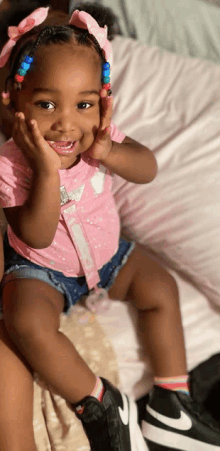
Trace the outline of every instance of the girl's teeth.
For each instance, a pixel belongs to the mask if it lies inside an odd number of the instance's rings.
[[[56,146],[59,148],[68,149],[72,147],[73,143],[72,141],[69,145],[65,146]]]
[[[54,145],[55,144],[57,148],[64,149],[69,149],[73,146],[74,142],[72,141],[50,141],[49,140],[50,144]]]

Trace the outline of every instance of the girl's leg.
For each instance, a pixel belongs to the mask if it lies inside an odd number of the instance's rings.
[[[146,446],[137,422],[136,406],[104,379],[97,378],[82,359],[66,336],[59,331],[59,320],[60,314],[63,310],[64,300],[62,294],[40,280],[17,279],[7,283],[4,288],[3,295],[3,307],[5,323],[11,338],[34,370],[39,373],[46,382],[61,396],[71,404],[75,404],[72,408],[82,423],[90,443],[91,449],[95,450],[116,451],[123,448],[127,451],[136,450],[136,439],[138,443],[138,451],[146,450]],[[135,446],[130,445],[133,441]]]
[[[4,318],[7,330],[12,340],[33,369],[61,396],[70,403],[77,403],[86,396],[91,394],[96,383],[96,377],[79,355],[75,348],[68,338],[58,330],[60,323],[60,314],[63,310],[64,302],[64,298],[62,294],[52,287],[44,282],[32,279],[16,279],[6,284],[3,291],[3,306]]]
[[[217,427],[211,427],[212,421],[207,413],[201,415],[201,407],[190,398],[187,381],[188,378],[182,325],[178,299],[178,292],[176,283],[172,276],[157,263],[149,258],[145,250],[138,247],[130,256],[127,262],[118,275],[114,284],[108,292],[111,298],[132,300],[139,312],[139,327],[143,342],[151,360],[154,372],[157,378],[154,382],[154,386],[150,392],[141,420],[142,434],[150,450],[172,450],[174,445],[176,450],[212,449],[220,447],[220,435]]]
[[[109,290],[109,296],[113,299],[129,300],[138,308],[139,330],[146,350],[151,360],[155,376],[160,377],[173,377],[187,374],[185,350],[182,324],[176,283],[172,276],[157,263],[149,258],[145,250],[137,246],[130,256],[127,262],[120,271],[113,286]]]
[[[37,451],[34,439],[33,424],[33,378],[31,370],[29,366],[23,357],[17,349],[9,337],[3,320],[0,320],[0,451]]]

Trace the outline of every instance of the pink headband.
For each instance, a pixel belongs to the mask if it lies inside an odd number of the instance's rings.
[[[4,67],[8,60],[10,56],[12,49],[21,36],[29,31],[36,26],[37,26],[44,22],[48,14],[49,7],[45,8],[42,7],[37,9],[28,16],[27,18],[23,19],[17,27],[12,26],[8,28],[8,33],[9,39],[3,48],[0,55],[0,68]],[[75,10],[72,15],[69,23],[74,25],[80,28],[88,29],[89,33],[93,35],[98,41],[100,46],[104,52],[106,60],[112,65],[112,52],[111,45],[107,38],[107,25],[103,28],[99,26],[95,19],[89,14],[83,11]]]
[[[70,19],[69,23],[76,26],[80,28],[87,29],[89,32],[91,34],[96,38],[100,46],[104,52],[106,60],[110,63],[110,67],[112,64],[112,50],[110,41],[107,38],[108,27],[105,24],[104,28],[99,26],[95,19],[89,14],[84,11],[75,10],[72,15]]]
[[[16,43],[22,35],[26,33],[36,26],[40,25],[46,18],[48,14],[49,7],[45,8],[42,7],[37,9],[28,16],[27,18],[23,19],[17,27],[12,26],[8,28],[8,33],[9,39],[3,48],[0,55],[0,68],[5,66],[10,56],[12,50]]]

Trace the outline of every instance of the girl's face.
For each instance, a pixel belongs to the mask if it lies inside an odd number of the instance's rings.
[[[15,104],[16,111],[24,113],[27,120],[35,119],[43,137],[58,154],[61,160],[61,169],[69,168],[80,161],[79,155],[91,146],[100,123],[100,97],[99,92],[101,88],[101,65],[99,57],[96,51],[87,47],[70,44],[64,45],[51,45],[39,48],[34,57],[35,67],[24,79],[21,91],[16,91]]]

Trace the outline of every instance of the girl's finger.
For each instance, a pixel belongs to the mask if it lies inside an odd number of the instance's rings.
[[[103,98],[102,99],[102,108],[101,125],[101,129],[103,129],[110,125],[112,115],[113,105],[113,97],[111,96],[107,96]]]
[[[106,114],[106,120],[108,124],[107,126],[110,125],[111,120],[113,111],[113,96],[108,96],[106,101],[107,105]]]
[[[24,136],[27,132],[27,127],[25,121],[25,117],[23,113],[19,113],[18,117],[19,121],[19,125],[20,129]]]
[[[33,144],[31,134],[28,130],[25,120],[25,117],[23,113],[19,113],[19,127],[22,137],[22,138],[24,142],[29,148],[33,148]]]
[[[30,123],[31,130],[34,143],[37,147],[41,147],[45,144],[45,140],[44,140],[42,135],[40,131],[36,120],[31,120]]]
[[[26,123],[25,118],[24,116],[19,116],[19,121],[21,133],[22,133],[24,137],[28,136],[29,135],[30,137]]]
[[[95,144],[99,144],[104,143],[108,138],[109,140],[110,132],[110,126],[108,126],[106,127],[101,130],[100,129],[96,137]]]

